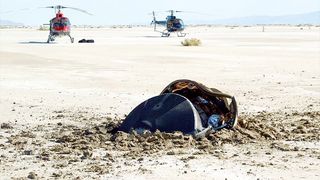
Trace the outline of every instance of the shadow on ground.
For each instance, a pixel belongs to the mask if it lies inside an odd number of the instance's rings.
[[[37,41],[28,41],[24,42],[19,42],[19,44],[57,44],[54,42],[49,42],[51,43]]]

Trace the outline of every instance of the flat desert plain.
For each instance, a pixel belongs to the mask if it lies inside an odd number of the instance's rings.
[[[175,37],[163,38],[150,27],[116,28],[74,28],[72,34],[75,38],[75,43],[71,44],[68,38],[62,38],[53,43],[46,44],[48,32],[36,28],[12,29],[0,29],[0,171],[1,179],[46,179],[50,178],[67,179],[237,179],[320,179],[320,27],[310,26],[266,26],[263,33],[261,26],[245,27],[200,26],[187,28],[187,38],[197,38],[201,40],[201,46],[193,47],[185,47],[180,44],[185,38]],[[239,107],[239,126],[233,129],[221,131],[199,140],[178,132],[171,134],[163,133],[145,134],[141,135],[121,133],[111,134],[110,130],[118,125],[133,108],[143,101],[160,93],[165,86],[176,79],[191,79],[235,96]],[[94,44],[81,44],[76,42],[82,38],[95,40]]]

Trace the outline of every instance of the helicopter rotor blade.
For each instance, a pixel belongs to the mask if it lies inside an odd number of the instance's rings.
[[[62,6],[62,8],[67,8],[81,12],[89,15],[94,15],[82,9],[78,8],[70,7],[66,7]]]
[[[168,12],[173,13],[171,12],[176,13],[182,13],[195,14],[207,16],[215,16],[212,14],[204,13],[192,11],[188,11],[174,10],[168,10],[164,12]]]
[[[180,13],[178,12],[183,12],[185,11],[173,10],[168,10],[164,12],[173,12]]]
[[[57,10],[62,9],[66,9],[66,8],[78,11],[89,15],[94,15],[84,10],[79,8],[69,7],[58,5],[57,6],[53,6],[41,7],[42,8],[46,8],[59,9]]]
[[[195,14],[207,16],[215,16],[212,14],[204,13],[192,11],[179,11],[181,12],[191,14]]]
[[[48,6],[46,7],[39,7],[42,8],[52,8],[53,9],[57,7],[55,6]]]
[[[59,5],[55,5],[57,6],[51,6],[41,7],[44,8],[49,8],[58,9],[62,9],[67,8],[67,7]]]

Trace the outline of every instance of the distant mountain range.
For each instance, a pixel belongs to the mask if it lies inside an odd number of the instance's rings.
[[[14,21],[4,20],[0,19],[0,26],[23,26],[23,24],[22,23],[12,22]]]
[[[289,25],[305,24],[320,25],[320,11],[315,11],[317,12],[313,12],[301,14],[288,15],[278,16],[254,16],[235,18],[224,19],[212,20],[208,21],[196,22],[198,24],[209,24],[230,25],[247,25],[268,24],[291,24]]]

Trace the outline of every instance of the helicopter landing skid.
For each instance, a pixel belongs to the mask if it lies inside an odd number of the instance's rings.
[[[162,31],[161,33],[161,37],[169,37],[170,36],[170,32],[169,32],[165,30],[166,31]],[[177,32],[177,36],[180,37],[184,37],[188,34],[187,33]]]
[[[169,32],[166,30],[165,30],[161,32],[161,37],[169,37],[170,36],[170,32]]]
[[[48,43],[53,42],[51,41],[55,41],[55,37],[57,36],[54,35],[49,35],[47,42]],[[69,33],[68,36],[70,39],[71,43],[74,43],[74,39]]]
[[[74,38],[70,36],[72,35],[69,34],[68,35],[70,39],[71,43],[74,43]]]
[[[187,33],[177,32],[177,36],[180,37],[185,37]]]
[[[48,43],[50,43],[50,41],[55,41],[55,36],[49,35],[47,42]]]
[[[169,37],[170,35],[170,33],[162,33],[161,37]]]

